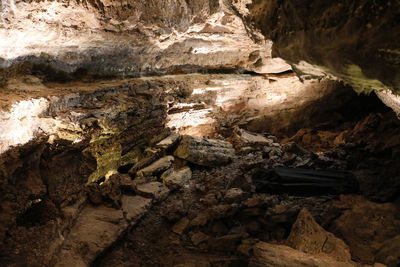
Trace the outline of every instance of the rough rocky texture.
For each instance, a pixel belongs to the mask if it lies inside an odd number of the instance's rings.
[[[189,136],[183,136],[181,142],[173,154],[178,157],[199,165],[206,166],[212,166],[224,164],[229,163],[232,159],[234,155],[234,151],[231,144],[225,141],[220,140],[204,139],[197,138]]]
[[[338,204],[345,208],[349,208],[336,220],[332,226],[332,232],[341,237],[350,246],[352,257],[367,263],[373,263],[376,255],[386,240],[391,239],[399,235],[400,227],[400,220],[398,214],[398,207],[390,203],[379,204],[363,200],[361,197],[355,197],[349,196],[343,198]]]
[[[400,14],[400,3],[396,1],[375,2],[366,0],[362,1],[300,1],[252,0],[248,10],[239,10],[268,38],[274,42],[273,54],[289,61],[300,73],[306,73],[312,76],[322,76],[328,74],[335,76],[349,83],[358,91],[369,91],[389,88],[397,93],[400,87],[399,50],[399,45],[397,41],[400,37],[398,18]]]
[[[0,7],[0,48],[0,85],[5,85],[15,76],[21,74],[31,74],[50,80],[66,80],[94,76],[116,76],[120,77],[180,73],[190,73],[202,71],[232,71],[237,69],[243,71],[258,71],[264,73],[272,73],[285,71],[287,64],[270,59],[270,42],[265,42],[261,45],[256,44],[250,39],[240,18],[236,16],[229,3],[215,0],[187,1],[129,1],[122,3],[107,1],[88,2],[84,1],[67,1],[37,2],[5,0]]]
[[[286,246],[269,244],[267,243],[259,242],[254,246],[253,250],[254,255],[251,259],[249,266],[254,267],[270,266],[291,267],[303,267],[308,266],[323,267],[327,266],[340,267],[347,267],[356,266],[356,264],[347,262],[338,261],[332,258],[322,256],[318,256],[310,255]]]
[[[123,196],[121,200],[122,204],[122,206],[121,207],[125,215],[127,220],[132,223],[132,221],[135,222],[142,217],[147,210],[148,210],[151,205],[151,199],[142,197],[140,196]]]
[[[63,243],[60,254],[56,262],[55,266],[87,266],[102,252],[114,243],[116,239],[120,236],[127,226],[126,222],[121,211],[104,207],[93,207],[87,206],[82,211],[78,220],[70,231],[67,239]]]
[[[351,257],[349,249],[347,245],[343,241],[336,237],[331,233],[325,231],[322,227],[317,224],[312,216],[307,209],[302,209],[299,214],[296,221],[293,225],[289,236],[287,240],[287,245],[293,248],[309,254],[325,254],[339,261],[350,261]]]
[[[192,175],[191,169],[189,167],[185,167],[183,168],[175,171],[169,172],[164,173],[161,177],[165,185],[166,185],[171,189],[176,189],[182,186],[191,179]]]
[[[170,167],[174,160],[174,157],[172,156],[167,156],[162,158],[161,158],[153,163],[147,167],[138,171],[137,174],[137,176],[148,176],[155,175],[159,174],[164,171]]]

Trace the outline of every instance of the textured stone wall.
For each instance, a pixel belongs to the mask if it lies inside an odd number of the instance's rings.
[[[249,10],[239,9],[249,26],[261,30],[264,36],[273,40],[273,54],[286,60],[297,68],[297,72],[301,75],[307,74],[313,76],[333,75],[352,85],[356,90],[367,92],[376,89],[389,89],[399,93],[400,83],[399,51],[400,27],[400,1],[330,1],[326,0],[320,1],[303,0],[299,1],[265,0],[255,0],[248,6]],[[248,3],[250,1],[234,1]]]

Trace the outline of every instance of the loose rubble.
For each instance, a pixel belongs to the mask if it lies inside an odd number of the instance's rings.
[[[42,231],[55,234],[48,253],[38,256],[48,262],[44,265],[63,266],[126,266],[134,263],[140,266],[156,265],[177,266],[319,266],[394,266],[399,263],[397,254],[400,234],[400,212],[394,203],[376,203],[366,199],[374,194],[366,191],[365,182],[355,172],[355,176],[360,184],[360,190],[340,195],[331,193],[296,195],[289,191],[279,192],[258,190],[255,178],[260,171],[278,169],[283,167],[305,170],[317,175],[323,172],[327,178],[335,170],[351,170],[351,164],[344,157],[354,157],[346,147],[332,140],[332,146],[318,152],[293,141],[309,133],[304,130],[283,142],[273,135],[255,133],[236,127],[229,137],[216,139],[195,137],[174,133],[168,130],[148,139],[140,149],[119,156],[125,160],[116,159],[111,162],[119,162],[112,171],[100,179],[86,183],[84,192],[76,197],[80,201],[61,202],[63,206],[60,212],[51,200],[38,198],[32,199],[25,212],[16,219],[20,229],[27,231]],[[369,140],[370,136],[364,136],[363,127],[372,127],[368,120],[353,130]],[[395,142],[390,147],[377,144],[373,148],[397,151],[398,147]],[[10,247],[19,248],[23,253],[30,250],[6,239]],[[2,202],[2,210],[11,210],[8,202]],[[18,235],[18,228],[6,233],[14,237]],[[39,184],[35,190],[42,196],[43,186]],[[341,179],[350,180],[355,178],[344,175]]]

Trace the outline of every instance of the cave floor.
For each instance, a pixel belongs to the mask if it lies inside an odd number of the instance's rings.
[[[399,260],[400,215],[398,198],[400,165],[400,121],[374,96],[357,96],[342,85],[311,81],[301,83],[292,72],[274,75],[228,74],[197,74],[113,80],[56,83],[44,82],[29,76],[10,81],[7,90],[0,91],[0,123],[6,131],[0,132],[4,141],[0,157],[1,195],[0,237],[2,241],[0,259],[5,266],[286,266],[296,260],[317,266],[369,266],[378,262],[395,267]],[[319,170],[339,170],[352,172],[360,187],[350,193],[334,192],[289,193],[256,189],[253,178],[261,171],[279,166]],[[20,114],[24,110],[28,111],[25,117]]]

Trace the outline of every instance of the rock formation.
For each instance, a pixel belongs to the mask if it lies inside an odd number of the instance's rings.
[[[373,1],[352,2],[248,0],[106,1],[27,1],[2,0],[0,4],[0,261],[2,266],[376,266],[398,266],[399,261],[400,123],[392,109],[399,114],[398,23],[398,2],[377,3]],[[258,174],[283,167],[312,173],[312,194],[296,194],[290,191],[258,190],[256,178]],[[319,190],[331,182],[331,173],[346,173],[343,184],[358,185],[350,190],[332,192]],[[298,190],[310,182],[310,176],[299,174],[291,185]],[[355,93],[376,90],[369,96]],[[275,178],[274,184],[284,183]]]

